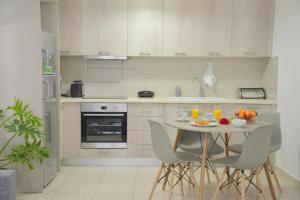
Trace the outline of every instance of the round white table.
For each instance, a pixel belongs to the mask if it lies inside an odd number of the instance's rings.
[[[188,122],[178,122],[175,118],[174,120],[170,120],[166,121],[166,125],[176,128],[178,129],[177,134],[173,149],[175,151],[182,137],[183,133],[185,130],[198,132],[199,134],[203,134],[203,144],[202,151],[200,159],[201,159],[201,167],[199,187],[199,199],[204,199],[204,187],[205,169],[207,157],[208,135],[208,133],[215,133],[224,134],[225,152],[226,156],[229,156],[229,151],[228,147],[229,141],[229,134],[239,134],[247,132],[251,132],[256,128],[267,124],[263,122],[257,121],[251,121],[247,123],[246,127],[242,128],[238,128],[231,125],[220,125],[212,127],[196,126],[193,125]],[[227,174],[229,175],[229,168]]]

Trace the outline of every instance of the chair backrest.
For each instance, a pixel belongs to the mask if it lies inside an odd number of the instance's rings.
[[[281,147],[282,141],[281,129],[280,122],[280,114],[277,112],[265,112],[267,113],[262,113],[258,115],[257,120],[261,121],[266,122],[271,125],[273,126],[271,140],[271,144],[272,148],[278,149]]]
[[[178,160],[178,159],[174,152],[173,151],[172,146],[170,142],[169,138],[163,126],[159,123],[155,121],[149,120],[148,120],[151,130],[151,134],[152,144],[153,150],[156,156],[163,162],[171,162]]]
[[[263,164],[267,159],[268,156],[270,152],[271,142],[272,126],[270,125],[265,125],[267,126],[262,126],[255,129],[248,137],[238,160],[232,167],[240,169],[255,169],[263,165]]]

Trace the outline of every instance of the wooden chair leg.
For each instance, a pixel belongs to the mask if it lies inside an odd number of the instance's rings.
[[[170,180],[170,185],[168,197],[168,200],[172,200],[172,196],[174,181],[174,169],[175,171],[174,166],[173,167],[172,165],[171,170],[170,177],[171,175]]]
[[[199,185],[197,184],[196,179],[194,175],[193,166],[193,164],[190,164],[189,167],[190,176],[191,180],[195,186],[197,195],[198,197],[200,194]]]
[[[212,200],[215,200],[217,197],[217,195],[220,190],[220,186],[221,186],[224,179],[227,173],[227,168],[225,168],[223,172],[219,181],[218,180],[217,186],[212,197]]]
[[[155,178],[155,180],[149,196],[148,199],[149,200],[151,200],[153,196],[155,190],[160,177],[163,169],[164,167],[164,163],[162,163],[159,169]]]
[[[166,186],[168,181],[170,169],[171,169],[171,164],[168,164],[167,170],[167,174],[168,173],[164,179],[162,190],[165,191]]]
[[[216,177],[216,180],[218,183],[219,179],[219,178],[217,170],[214,164],[212,164],[213,169],[215,177]]]
[[[282,188],[279,181],[278,177],[275,171],[274,172],[274,167],[272,165],[270,161],[270,159],[268,159],[268,163],[271,171],[271,173],[273,176],[278,187],[280,193],[282,193]]]
[[[241,200],[246,200],[245,191],[245,178],[243,173],[242,172],[241,179],[241,186],[240,184],[241,190]]]
[[[206,165],[206,170],[207,178],[209,185],[211,183],[210,179],[209,170],[207,166]]]
[[[180,179],[180,183],[181,195],[184,196],[184,192],[183,181],[183,176],[182,178],[183,174],[183,168],[181,164],[178,165],[179,169]]]
[[[240,170],[237,170],[235,177],[235,178],[237,181],[237,185],[239,189],[240,192],[240,182],[239,184],[240,178],[240,174],[241,176]],[[236,192],[236,199],[239,199],[240,197],[239,192]]]
[[[255,174],[256,178],[256,184],[259,189],[260,189],[263,196],[264,200],[268,200],[268,196],[265,190],[264,190],[262,185],[261,184],[261,183],[259,175],[259,169],[257,169]]]
[[[272,179],[271,180],[269,169],[268,162],[267,160],[264,164],[264,167],[265,173],[269,187],[270,193],[271,191],[272,198],[273,200],[277,200],[277,197],[273,186]]]

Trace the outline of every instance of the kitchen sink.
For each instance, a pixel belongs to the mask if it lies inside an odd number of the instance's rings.
[[[198,101],[205,100],[224,100],[224,98],[222,97],[168,97],[168,99],[173,100],[196,100],[194,101],[200,100]]]

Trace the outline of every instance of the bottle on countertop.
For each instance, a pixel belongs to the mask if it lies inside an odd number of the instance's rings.
[[[176,85],[175,96],[177,97],[181,97],[181,89],[180,85]]]

